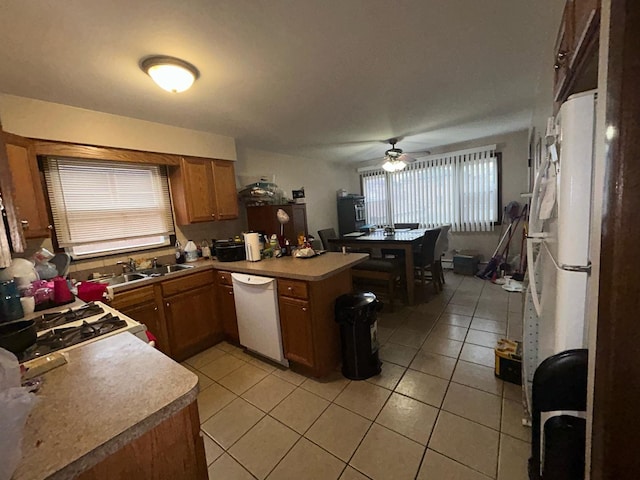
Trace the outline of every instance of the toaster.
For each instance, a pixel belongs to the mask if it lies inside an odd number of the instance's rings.
[[[245,260],[246,259],[245,246],[244,242],[224,241],[215,241],[215,248],[217,260],[221,262],[229,262]]]

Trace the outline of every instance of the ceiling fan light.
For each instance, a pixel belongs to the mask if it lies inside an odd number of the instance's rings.
[[[395,172],[403,170],[406,166],[406,164],[403,160],[388,159],[382,166],[383,169],[388,172]]]
[[[170,57],[149,57],[141,62],[141,69],[150,76],[158,86],[167,91],[175,93],[183,92],[191,87],[199,75],[198,70],[192,65],[182,60]]]

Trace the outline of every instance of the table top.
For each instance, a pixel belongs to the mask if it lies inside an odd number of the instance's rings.
[[[336,239],[330,239],[329,243],[343,244],[347,242],[374,242],[397,243],[412,243],[423,237],[425,233],[429,229],[398,230],[392,235],[385,235],[384,229],[380,229],[373,232],[359,236],[353,236],[343,237]]]

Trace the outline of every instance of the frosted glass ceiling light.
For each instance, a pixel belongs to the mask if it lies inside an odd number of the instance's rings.
[[[390,172],[395,172],[403,170],[406,166],[405,162],[401,160],[398,160],[388,159],[382,166],[385,171]]]
[[[146,73],[162,88],[167,91],[177,93],[189,89],[194,82],[199,76],[197,68],[187,62],[176,58],[164,56],[152,56],[142,60],[140,66],[142,70]]]

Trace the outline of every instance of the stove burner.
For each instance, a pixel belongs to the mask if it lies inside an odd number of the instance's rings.
[[[104,311],[100,306],[91,302],[74,310],[70,309],[65,311],[53,313],[44,314],[34,319],[36,323],[36,328],[38,332],[79,320],[104,313]]]
[[[19,357],[19,361],[22,363],[53,352],[111,332],[127,326],[127,322],[109,313],[90,323],[83,321],[82,325],[69,327],[55,328],[38,337],[36,343],[23,352]]]

